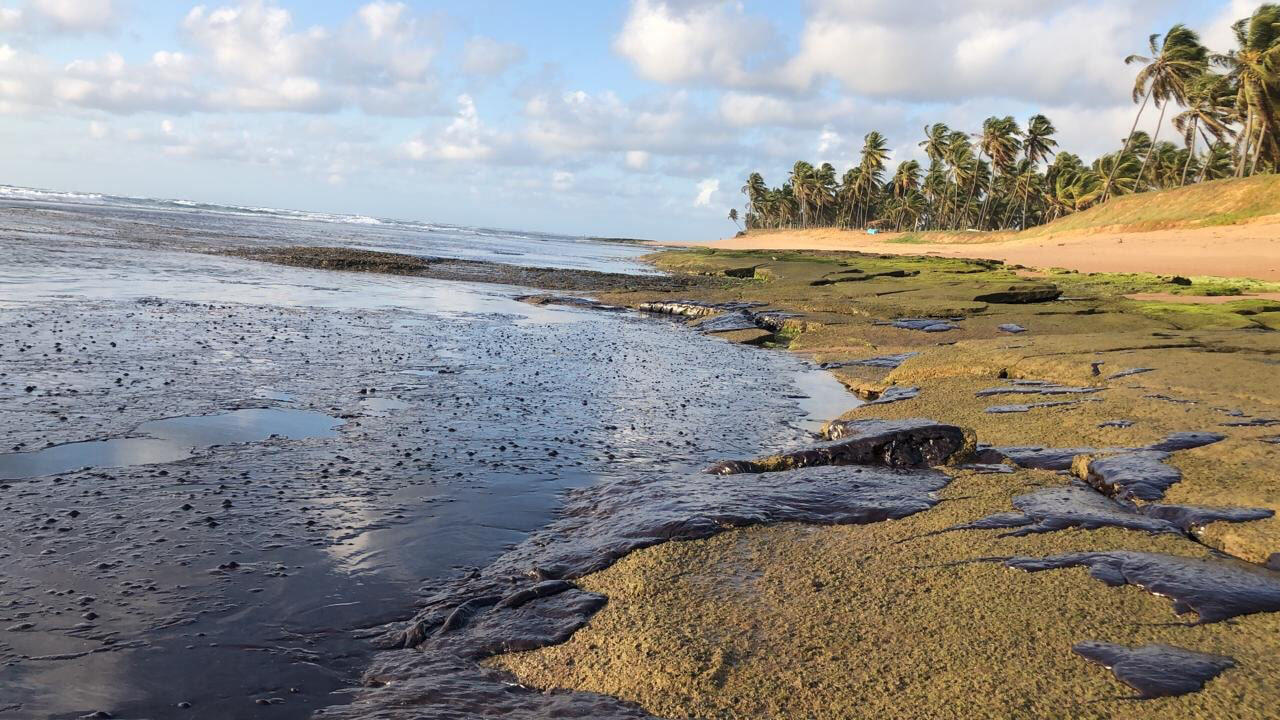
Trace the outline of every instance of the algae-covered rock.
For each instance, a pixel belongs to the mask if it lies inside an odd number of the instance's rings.
[[[708,474],[729,475],[743,473],[762,473],[825,465],[862,465],[898,468],[922,468],[939,466],[953,460],[960,460],[971,452],[975,444],[972,433],[958,427],[923,419],[898,421],[864,420],[831,422],[824,429],[824,435],[834,441],[818,447],[770,456],[753,461],[731,460],[715,464],[705,470]]]

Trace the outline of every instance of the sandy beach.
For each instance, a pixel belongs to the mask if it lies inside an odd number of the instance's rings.
[[[754,231],[744,236],[681,245],[740,250],[847,250],[884,254],[997,259],[1007,263],[1037,268],[1062,268],[1086,272],[1144,272],[1164,275],[1241,277],[1280,282],[1280,217],[1271,216],[1251,222],[1233,225],[1134,232],[1079,231],[1021,237],[1009,234],[974,234],[972,242],[902,242],[903,233],[883,233],[876,235],[827,228],[798,230]]]

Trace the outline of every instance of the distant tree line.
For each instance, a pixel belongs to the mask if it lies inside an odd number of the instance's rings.
[[[870,227],[892,230],[1018,229],[1044,223],[1090,207],[1110,197],[1216,179],[1277,172],[1280,167],[1280,4],[1265,4],[1233,26],[1237,47],[1223,54],[1209,51],[1195,32],[1180,24],[1149,38],[1150,55],[1130,55],[1124,62],[1140,66],[1131,96],[1138,108],[1131,131],[1120,149],[1086,164],[1078,155],[1057,149],[1055,125],[1044,115],[1032,115],[1023,126],[1013,117],[989,117],[975,134],[936,123],[925,127],[920,147],[927,158],[927,168],[915,160],[903,160],[890,172],[887,138],[875,131],[866,134],[857,165],[838,175],[833,165],[797,161],[782,187],[769,187],[760,173],[751,173],[742,189],[748,201],[742,219],[747,228]],[[1155,136],[1135,129],[1150,105],[1160,112]],[[1169,111],[1179,136],[1175,141],[1158,138]],[[739,216],[735,208],[729,218],[737,223]]]

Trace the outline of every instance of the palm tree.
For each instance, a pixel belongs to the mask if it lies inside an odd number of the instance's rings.
[[[1185,95],[1184,89],[1187,82],[1205,71],[1208,59],[1208,52],[1201,43],[1197,34],[1181,24],[1176,24],[1163,36],[1156,34],[1149,36],[1150,57],[1134,54],[1125,59],[1125,64],[1144,63],[1143,67],[1136,76],[1132,96],[1136,104],[1141,97],[1141,104],[1121,154],[1127,153],[1137,125],[1148,102],[1154,98],[1157,106],[1162,108],[1161,118],[1157,126],[1157,134],[1163,121],[1164,105],[1171,100],[1177,101]],[[1108,198],[1114,179],[1108,176],[1100,202]]]
[[[1056,129],[1048,118],[1040,113],[1029,118],[1023,144],[1025,158],[1030,163],[1033,173],[1035,167],[1047,160],[1051,152],[1059,144],[1051,137],[1056,133]],[[1026,229],[1026,208],[1030,194],[1031,184],[1027,183],[1024,192],[1022,207],[1022,219],[1020,229]]]
[[[896,169],[890,184],[893,196],[901,198],[911,192],[919,189],[921,173],[920,164],[915,160],[908,160],[900,163]]]
[[[1259,160],[1265,155],[1272,164],[1280,160],[1280,140],[1277,136],[1276,106],[1280,96],[1280,6],[1268,3],[1260,6],[1250,18],[1242,19],[1232,26],[1239,47],[1223,55],[1214,55],[1214,61],[1228,68],[1228,76],[1238,89],[1237,109],[1245,118],[1245,131],[1242,137],[1243,146],[1236,175],[1243,176],[1245,166],[1249,164],[1251,173],[1256,171]],[[1252,152],[1253,161],[1248,161]]]
[[[958,199],[959,191],[963,184],[964,179],[972,169],[976,179],[976,164],[969,138],[966,133],[959,131],[953,131],[949,134],[945,157],[953,179],[952,186],[949,190],[949,203],[951,207],[944,209],[945,218],[943,222],[950,226],[958,221]]]
[[[815,199],[815,176],[814,169],[811,164],[805,161],[797,161],[794,165],[790,175],[790,183],[800,217],[800,224],[802,228],[807,226],[807,222],[810,218],[810,209]]]
[[[1002,177],[1007,176],[1012,168],[1021,147],[1021,137],[1022,133],[1013,117],[1007,116],[996,120],[989,128],[984,125],[984,131],[981,142],[981,148],[992,161],[993,169]],[[989,191],[985,198],[979,220],[979,227],[984,225],[987,212],[994,193]]]
[[[1189,84],[1183,103],[1186,108],[1173,118],[1173,126],[1182,133],[1187,152],[1187,161],[1182,170],[1180,185],[1185,185],[1190,166],[1195,156],[1198,136],[1204,138],[1206,146],[1212,146],[1211,136],[1219,143],[1234,134],[1230,125],[1233,113],[1235,94],[1230,82],[1225,76],[1213,73],[1204,73]]]
[[[739,216],[738,212],[736,208],[731,208],[728,212],[728,219],[734,223],[738,228],[740,232],[743,229],[739,223]]]
[[[873,191],[878,187],[888,156],[887,143],[883,135],[873,130],[865,136],[859,167],[863,188],[861,225],[865,227],[870,218],[870,205]]]

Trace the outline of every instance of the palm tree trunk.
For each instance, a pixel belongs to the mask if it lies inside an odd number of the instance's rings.
[[[1257,167],[1262,151],[1264,143],[1264,138],[1268,129],[1265,120],[1259,123],[1258,130],[1258,138],[1255,144],[1254,157],[1251,165],[1250,176],[1255,175],[1257,171]]]
[[[964,209],[967,212],[968,207],[972,200],[973,195],[976,190],[976,185],[980,171],[981,161],[984,152],[980,150],[975,163],[973,181],[972,180],[970,190],[965,202]],[[959,216],[955,219],[959,220]]]
[[[1145,157],[1138,176],[1138,181],[1141,182],[1145,173],[1145,169],[1153,154],[1156,150],[1156,145],[1159,134],[1163,124],[1163,119],[1167,106],[1167,101],[1162,107],[1155,131],[1152,136],[1151,147]],[[1150,187],[1155,188],[1155,166],[1153,166],[1153,181]]]
[[[1198,128],[1198,117],[1193,119],[1193,126],[1190,134],[1191,142],[1188,148],[1188,157],[1183,169],[1180,183],[1180,187],[1185,186],[1190,163],[1194,157],[1195,153],[1196,136],[1196,132]]]
[[[1152,94],[1153,87],[1149,87],[1142,103],[1120,154],[1121,158],[1126,153],[1131,143],[1134,132],[1142,114]],[[1105,202],[1108,198],[1116,170],[1120,165],[1118,157],[1108,176],[1106,185],[1103,194],[1099,200],[1099,203]]]
[[[1204,182],[1206,178],[1209,165],[1209,161],[1212,157],[1212,145],[1207,135],[1201,129],[1200,133],[1206,144],[1206,154],[1205,161],[1202,166],[1197,182],[1200,183]]]
[[[1242,146],[1238,160],[1237,169],[1235,175],[1237,177],[1243,177],[1244,173],[1244,169],[1247,159],[1252,132],[1253,118],[1253,112],[1251,107],[1247,113],[1246,127],[1244,132],[1241,136],[1241,144]]]

